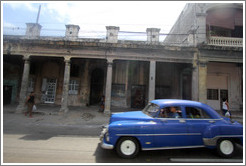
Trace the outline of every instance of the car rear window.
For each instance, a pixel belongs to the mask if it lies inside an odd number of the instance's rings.
[[[185,108],[186,112],[186,116],[187,118],[196,119],[211,119],[211,118],[203,109],[195,107],[187,107]]]

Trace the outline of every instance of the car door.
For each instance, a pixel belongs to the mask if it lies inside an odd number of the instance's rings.
[[[164,116],[159,116],[156,122],[154,139],[155,143],[155,147],[162,149],[167,148],[176,148],[182,146],[187,146],[187,133],[188,131],[186,121],[183,117],[182,111],[182,107],[180,106],[176,106],[177,114],[178,112],[179,116],[178,118],[168,117],[168,115],[170,112],[170,108],[168,107],[162,108],[160,112],[160,114],[162,114],[162,110],[165,111],[166,111]]]
[[[188,106],[190,107],[185,107],[186,118],[186,122],[188,129],[189,137],[188,141],[189,141],[190,146],[203,146],[203,134],[204,132],[207,128],[209,126],[216,122],[215,120],[208,115],[206,111],[202,109],[203,108]]]

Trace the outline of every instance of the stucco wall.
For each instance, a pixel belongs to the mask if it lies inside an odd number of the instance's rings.
[[[208,89],[228,89],[228,98],[231,109],[232,110],[239,111],[240,109],[240,105],[242,105],[242,86],[241,88],[242,74],[241,68],[239,65],[231,63],[211,63],[208,63],[207,88]],[[214,100],[207,100],[207,103],[211,106],[217,110],[220,110],[220,101]]]

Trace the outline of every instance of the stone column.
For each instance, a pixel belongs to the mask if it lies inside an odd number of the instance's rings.
[[[192,100],[195,101],[199,101],[199,90],[198,86],[199,87],[198,83],[199,81],[198,82],[199,75],[198,71],[197,58],[197,53],[194,54],[194,55],[192,70]]]
[[[129,76],[129,61],[126,61],[126,69],[125,84],[125,93],[126,107],[128,107],[128,96],[129,82],[128,84]]]
[[[196,5],[196,23],[197,29],[196,33],[197,37],[197,42],[196,44],[204,43],[208,42],[206,40],[206,18],[207,16],[205,8],[206,4],[204,3],[200,3]]]
[[[22,113],[25,109],[25,103],[27,96],[28,84],[29,78],[30,66],[29,55],[25,55],[23,58],[24,62],[24,68],[22,78],[20,93],[19,98],[19,104],[16,109],[16,113]]]
[[[61,103],[61,107],[60,112],[62,112],[67,113],[69,109],[68,108],[68,94],[69,88],[70,72],[70,57],[65,57],[65,61],[64,59],[65,65],[64,76],[63,87],[62,98]]]
[[[207,62],[205,61],[200,61],[199,64],[199,101],[203,103],[207,103]]]
[[[150,65],[149,80],[149,102],[155,99],[155,85],[156,69],[156,61],[150,61]]]
[[[106,114],[110,114],[111,104],[111,98],[112,82],[112,69],[113,61],[112,59],[108,59],[107,72],[106,85],[105,100],[105,106],[104,113]]]

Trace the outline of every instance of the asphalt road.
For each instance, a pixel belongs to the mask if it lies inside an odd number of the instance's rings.
[[[231,159],[225,159],[218,157],[214,151],[205,148],[193,149],[171,150],[147,151],[142,151],[135,159],[122,159],[112,150],[105,150],[100,147],[99,137],[102,124],[108,122],[108,118],[99,113],[89,112],[83,113],[70,112],[69,116],[47,115],[36,115],[32,118],[28,118],[21,114],[5,113],[3,115],[3,158],[2,162],[4,163],[69,163],[95,163],[229,163],[243,163],[243,148],[239,146],[236,155]]]
[[[136,158],[132,159],[123,159],[118,157],[114,150],[105,150],[100,147],[99,141],[98,137],[84,136],[73,136],[69,135],[63,136],[54,136],[42,134],[3,134],[3,164],[10,163],[242,163],[243,161],[242,151],[242,147],[239,147],[237,154],[234,158],[230,159],[223,159],[217,156],[215,152],[205,148],[193,149],[173,150],[151,151],[142,151]]]

